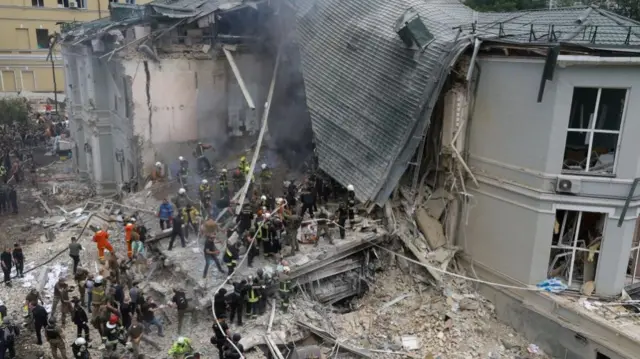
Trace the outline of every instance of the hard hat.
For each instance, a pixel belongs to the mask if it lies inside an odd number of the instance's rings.
[[[208,180],[207,179],[203,179],[202,182],[202,184],[207,184],[208,182]]]
[[[85,338],[81,337],[78,337],[74,342],[75,344],[79,346],[87,344],[86,343],[86,342]]]
[[[350,191],[354,191],[354,186],[350,184],[347,186],[347,190]]]
[[[263,201],[264,201],[268,198],[264,195],[263,195],[259,198]]]
[[[184,157],[180,156],[179,155],[179,159],[178,157],[179,161],[184,161]]]
[[[264,273],[263,269],[261,268],[260,267],[257,271],[257,275],[260,276],[262,276]]]
[[[277,204],[278,204],[282,203],[283,199],[279,197],[280,198],[276,198],[276,200],[275,200]]]
[[[162,165],[162,163],[158,161],[158,162],[155,163],[156,168],[157,167],[161,167]]]
[[[130,222],[135,223],[137,221],[135,217],[131,217],[133,218],[130,218]]]
[[[240,161],[243,161],[241,162],[246,161],[246,157],[244,156],[243,155],[240,159]]]
[[[103,280],[103,276],[99,276],[101,275],[97,276],[96,276],[94,280],[94,283],[99,284],[101,284]]]
[[[267,167],[267,166],[264,162],[261,166],[261,167],[264,171]]]
[[[270,219],[271,215],[271,214],[267,212],[266,214],[265,212],[265,217],[266,219]]]
[[[4,305],[4,303],[1,299],[0,302],[0,306]]]
[[[178,192],[180,194],[185,194],[186,192],[187,191],[183,188],[180,188]]]
[[[285,273],[289,273],[290,271],[290,267],[286,266],[283,267],[283,272]]]
[[[240,341],[242,337],[241,336],[239,333],[235,333],[234,335],[233,333],[232,339],[235,343],[236,342]]]
[[[118,317],[116,314],[111,314],[109,318],[109,323],[111,324],[115,324],[117,323],[119,318]]]
[[[131,223],[127,223],[125,227],[127,229],[133,229],[133,224]]]
[[[184,344],[186,340],[185,341],[185,337],[182,337],[182,336],[178,338],[177,341],[178,344]]]
[[[112,329],[116,327],[116,323],[114,323],[108,322],[106,325],[106,326],[108,329]]]
[[[223,168],[222,171],[222,173],[227,173],[227,169],[225,168]]]

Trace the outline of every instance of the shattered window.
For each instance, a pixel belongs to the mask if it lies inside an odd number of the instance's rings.
[[[40,49],[45,49],[49,48],[49,33],[47,29],[36,29],[36,38],[39,50]]]
[[[614,166],[624,112],[627,93],[627,89],[597,88],[574,88],[563,162],[563,172],[614,175]]]
[[[570,288],[573,285],[583,285],[591,281],[595,287],[595,278],[607,215],[603,213],[562,210],[558,210],[556,214],[547,277],[552,278],[562,278]]]

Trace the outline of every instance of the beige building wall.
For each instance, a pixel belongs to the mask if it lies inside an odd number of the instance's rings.
[[[9,93],[15,93],[21,91],[50,93],[54,91],[54,75],[56,82],[55,90],[63,94],[65,89],[63,67],[59,46],[55,48],[54,64],[53,69],[50,61],[46,60],[49,44],[49,35],[60,32],[60,23],[78,21],[83,22],[109,16],[108,6],[112,2],[135,4],[143,4],[150,0],[0,0],[0,33],[4,34],[0,38],[0,92]]]

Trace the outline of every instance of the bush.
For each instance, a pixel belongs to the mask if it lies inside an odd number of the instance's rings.
[[[24,124],[28,121],[29,117],[30,110],[30,106],[26,98],[2,98],[0,101],[0,124],[5,126],[13,124]]]

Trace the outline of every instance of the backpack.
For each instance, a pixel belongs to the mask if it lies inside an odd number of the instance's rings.
[[[183,310],[188,308],[188,305],[186,297],[184,293],[177,293],[177,298],[176,303],[177,301],[177,307],[179,310]]]
[[[13,327],[11,326],[3,326],[2,329],[2,340],[4,343],[8,343],[13,341],[15,337],[15,333]]]

